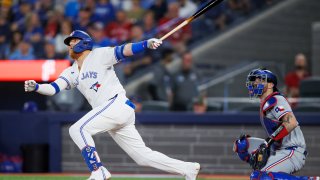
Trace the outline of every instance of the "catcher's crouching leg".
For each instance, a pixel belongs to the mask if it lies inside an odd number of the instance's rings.
[[[309,178],[305,176],[301,176],[299,177],[291,175],[286,173],[280,172],[268,172],[256,170],[252,172],[250,176],[250,180],[286,180],[290,179],[291,180],[308,180]]]

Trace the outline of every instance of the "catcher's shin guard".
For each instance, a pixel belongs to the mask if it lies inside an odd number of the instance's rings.
[[[96,151],[95,147],[87,146],[82,149],[82,156],[83,156],[90,171],[95,171],[99,169],[102,165],[102,164],[98,155]]]
[[[294,176],[286,173],[280,172],[267,172],[255,170],[255,171],[252,172],[250,176],[250,180],[289,180],[287,179],[294,180],[310,180],[310,178],[306,176]]]

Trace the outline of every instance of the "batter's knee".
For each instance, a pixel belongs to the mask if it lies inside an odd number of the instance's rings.
[[[73,124],[69,129],[69,134],[70,136],[73,140],[80,135],[80,128],[75,124]]]

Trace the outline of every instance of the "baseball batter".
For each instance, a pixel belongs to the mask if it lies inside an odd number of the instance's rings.
[[[254,69],[249,74],[247,78],[246,85],[249,91],[250,98],[257,97],[261,99],[260,112],[260,121],[268,137],[264,142],[257,147],[255,151],[251,152],[248,152],[248,147],[250,143],[250,140],[249,136],[243,136],[238,140],[235,141],[234,148],[241,160],[248,162],[254,170],[249,178],[253,180],[260,179],[275,179],[279,180],[286,179],[317,179],[318,177],[293,176],[292,174],[300,170],[304,165],[307,154],[305,140],[303,134],[290,106],[287,101],[279,92],[277,88],[277,78],[270,70]]]
[[[164,171],[183,175],[186,180],[195,180],[198,174],[200,167],[199,163],[186,162],[170,158],[163,154],[152,150],[146,146],[135,127],[135,117],[134,110],[135,106],[126,96],[126,92],[116,76],[113,65],[129,56],[142,52],[147,48],[156,49],[161,45],[162,41],[158,39],[151,39],[136,43],[129,43],[121,46],[96,48],[92,50],[93,44],[92,38],[86,33],[75,29],[63,42],[69,47],[69,54],[71,58],[75,60],[73,65],[63,71],[58,79],[49,84],[39,84],[32,80],[25,81],[25,92],[34,92],[51,96],[65,89],[77,88],[85,97],[93,108],[92,110],[70,127],[69,132],[71,137],[81,151],[81,153],[91,173],[90,180],[103,180],[108,179],[112,176],[102,164],[96,150],[92,136],[98,133],[108,132],[118,145],[137,163],[142,166],[150,166]]]

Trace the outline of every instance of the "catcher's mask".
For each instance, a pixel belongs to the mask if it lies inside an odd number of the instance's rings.
[[[274,84],[273,91],[278,91],[277,87],[277,78],[271,71],[267,70],[258,69],[254,69],[248,74],[246,82],[246,87],[248,88],[249,92],[249,97],[251,98],[259,96],[261,96],[263,93],[264,88],[267,83],[272,83]]]
[[[93,46],[93,41],[91,37],[85,32],[80,30],[75,30],[64,40],[64,44],[70,46],[70,43],[71,39],[75,38],[80,39],[80,42],[76,44],[73,48],[73,51],[76,53],[80,53],[86,50],[92,50]]]

